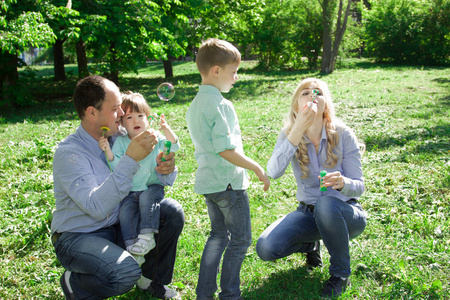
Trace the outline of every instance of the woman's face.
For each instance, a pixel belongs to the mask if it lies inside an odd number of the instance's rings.
[[[297,113],[301,111],[308,105],[317,105],[317,111],[318,115],[323,113],[323,112],[325,108],[325,98],[322,89],[315,84],[314,84],[303,88],[300,92],[297,101],[297,107],[296,111]]]

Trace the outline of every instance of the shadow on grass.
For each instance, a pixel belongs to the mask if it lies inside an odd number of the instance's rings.
[[[388,137],[377,135],[377,134],[366,136],[365,140],[366,148],[369,151],[385,150],[391,147],[401,147],[411,143],[413,141],[419,142],[413,148],[408,151],[411,153],[419,153],[436,154],[448,151],[450,148],[449,142],[443,140],[450,136],[450,123],[446,123],[443,125],[439,125],[431,127],[416,128],[415,132],[411,132],[403,135],[392,137]]]
[[[324,283],[316,270],[309,274],[308,274],[305,267],[291,269],[271,274],[262,283],[258,277],[257,282],[250,282],[249,287],[245,288],[242,295],[244,299],[272,300],[273,299],[319,299],[323,288]]]

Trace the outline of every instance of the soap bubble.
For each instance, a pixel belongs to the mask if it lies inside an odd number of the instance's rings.
[[[168,101],[172,99],[173,98],[175,94],[175,90],[172,84],[167,82],[164,82],[157,87],[157,94],[160,99],[164,101]]]

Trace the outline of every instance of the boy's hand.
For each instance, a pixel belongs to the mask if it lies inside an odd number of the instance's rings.
[[[259,180],[263,182],[264,183],[264,187],[263,190],[266,191],[269,189],[270,185],[270,180],[266,172],[261,168],[258,172],[256,172],[254,173],[258,176]]]

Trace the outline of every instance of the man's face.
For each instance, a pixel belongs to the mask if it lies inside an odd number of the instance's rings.
[[[101,110],[98,111],[97,121],[100,129],[102,127],[106,127],[110,129],[109,131],[105,132],[105,137],[112,136],[117,133],[119,128],[120,122],[120,118],[124,113],[121,107],[122,99],[118,88],[112,82],[107,82],[105,90],[106,90],[106,95]]]

